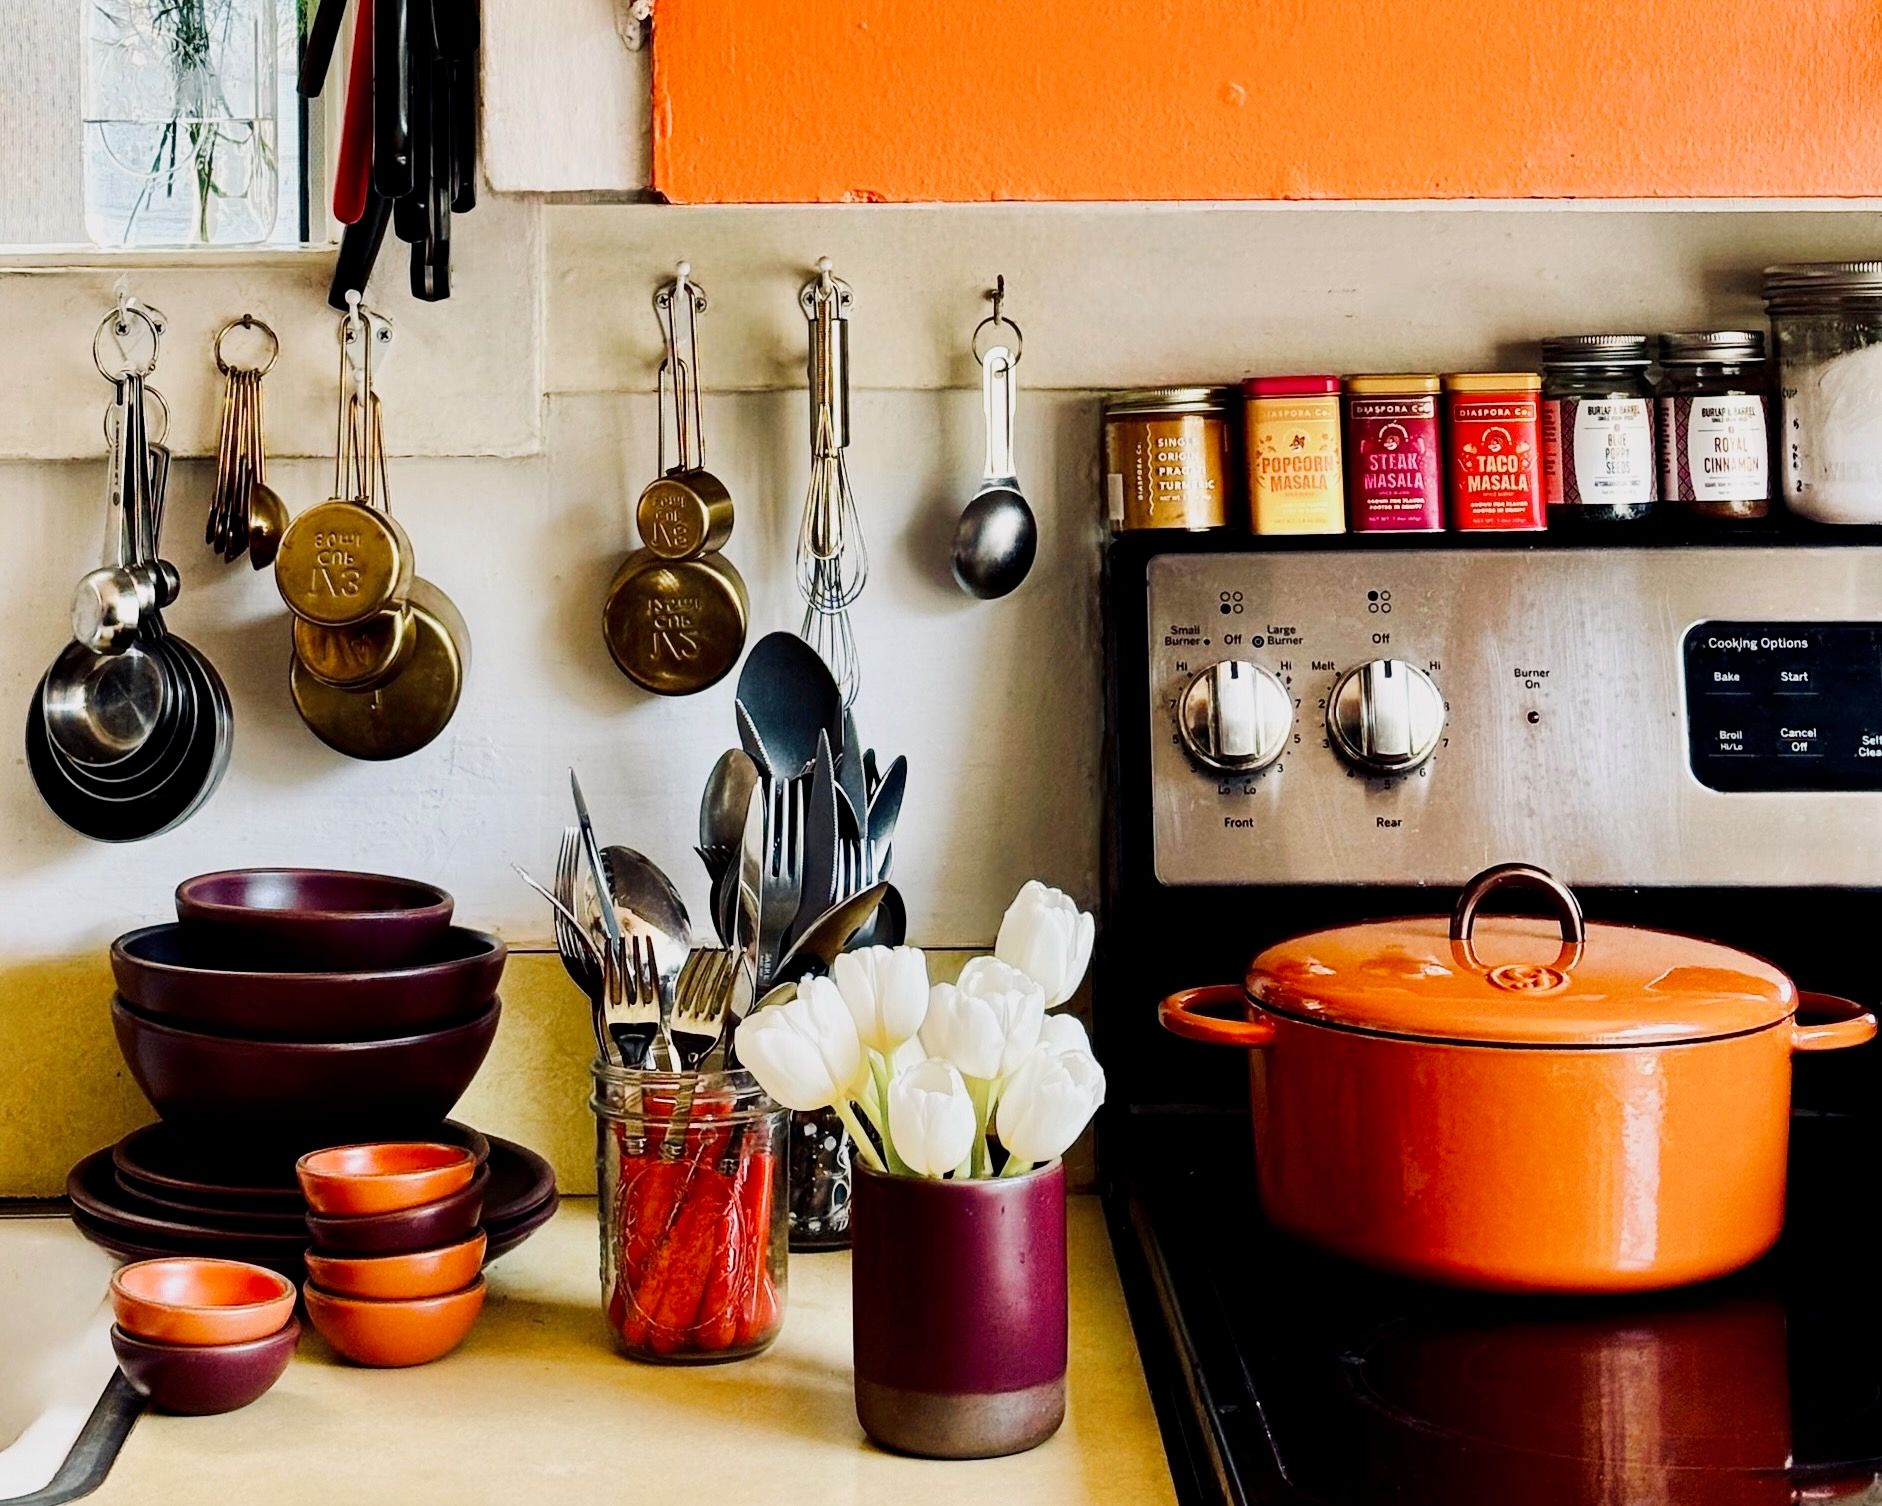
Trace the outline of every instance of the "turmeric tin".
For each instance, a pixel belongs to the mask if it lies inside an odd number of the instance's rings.
[[[1169,529],[1202,530],[1229,526],[1232,478],[1228,389],[1194,387],[1158,389],[1116,394],[1104,404],[1104,438],[1108,521],[1118,530]]]
[[[1539,453],[1539,417],[1541,378],[1537,373],[1465,373],[1448,375],[1442,380],[1447,402],[1449,468],[1452,493],[1452,524],[1459,531],[1540,531],[1546,527]]]

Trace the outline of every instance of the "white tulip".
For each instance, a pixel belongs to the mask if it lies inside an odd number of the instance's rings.
[[[974,1106],[960,1072],[949,1062],[931,1058],[901,1073],[891,1082],[888,1092],[889,1137],[896,1153],[914,1174],[941,1178],[967,1160],[978,1129]]]
[[[978,956],[964,967],[956,984],[939,984],[932,991],[919,1038],[929,1054],[950,1061],[966,1077],[993,1079],[1009,1074],[1036,1047],[1044,1018],[1044,993],[1037,981],[995,958]]]
[[[1088,1032],[1076,1015],[1060,1013],[1048,1015],[1043,1024],[1040,1039],[1040,1045],[1059,1053],[1076,1051],[1088,1055],[1093,1055]]]
[[[835,984],[826,978],[805,979],[791,1001],[754,1011],[739,1024],[737,1040],[739,1058],[773,1099],[792,1110],[807,1111],[845,1103],[868,1074],[855,1024]]]
[[[875,946],[838,955],[830,974],[856,1024],[863,1046],[891,1059],[898,1047],[917,1035],[927,1010],[929,984],[925,954],[919,948]]]
[[[1006,911],[999,928],[994,955],[1037,981],[1044,991],[1047,1009],[1058,1006],[1073,996],[1083,978],[1091,958],[1095,933],[1095,920],[1063,892],[1035,880],[1026,883]]]
[[[1083,1051],[1056,1051],[1047,1046],[1033,1051],[1008,1081],[999,1102],[996,1117],[997,1133],[1016,1167],[1057,1159],[1078,1137],[1104,1099],[1105,1077],[1096,1059]]]

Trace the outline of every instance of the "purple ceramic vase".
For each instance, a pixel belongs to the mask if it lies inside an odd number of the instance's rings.
[[[1058,1429],[1064,1416],[1067,1355],[1067,1280],[1065,1186],[1062,1163],[1057,1162],[1019,1178],[959,1181],[885,1175],[858,1164],[852,1212],[853,1331],[856,1402],[859,1421],[876,1444],[900,1452],[935,1458],[982,1458],[1018,1453],[1042,1443]]]

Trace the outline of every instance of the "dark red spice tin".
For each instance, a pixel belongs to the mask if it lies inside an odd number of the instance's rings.
[[[1542,531],[1546,526],[1539,452],[1540,376],[1534,373],[1470,373],[1445,376],[1452,526],[1460,531]]]
[[[1444,529],[1440,420],[1438,411],[1440,380],[1436,375],[1361,375],[1346,380],[1346,470],[1350,529],[1357,533],[1435,532]]]

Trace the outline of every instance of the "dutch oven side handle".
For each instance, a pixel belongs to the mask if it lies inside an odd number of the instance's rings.
[[[1247,996],[1239,984],[1220,984],[1180,991],[1164,999],[1159,1006],[1159,1019],[1164,1028],[1179,1036],[1206,1043],[1258,1049],[1270,1045],[1276,1036],[1272,1018],[1258,1013],[1251,1019],[1227,1018],[1202,1012],[1206,1009],[1234,1005],[1247,1006]]]
[[[1876,1016],[1853,1001],[1838,996],[1803,990],[1798,991],[1799,1010],[1806,1008],[1829,1016],[1821,1023],[1805,1025],[1793,1022],[1791,1029],[1791,1047],[1794,1052],[1838,1050],[1861,1045],[1871,1040],[1877,1033],[1878,1026]]]

